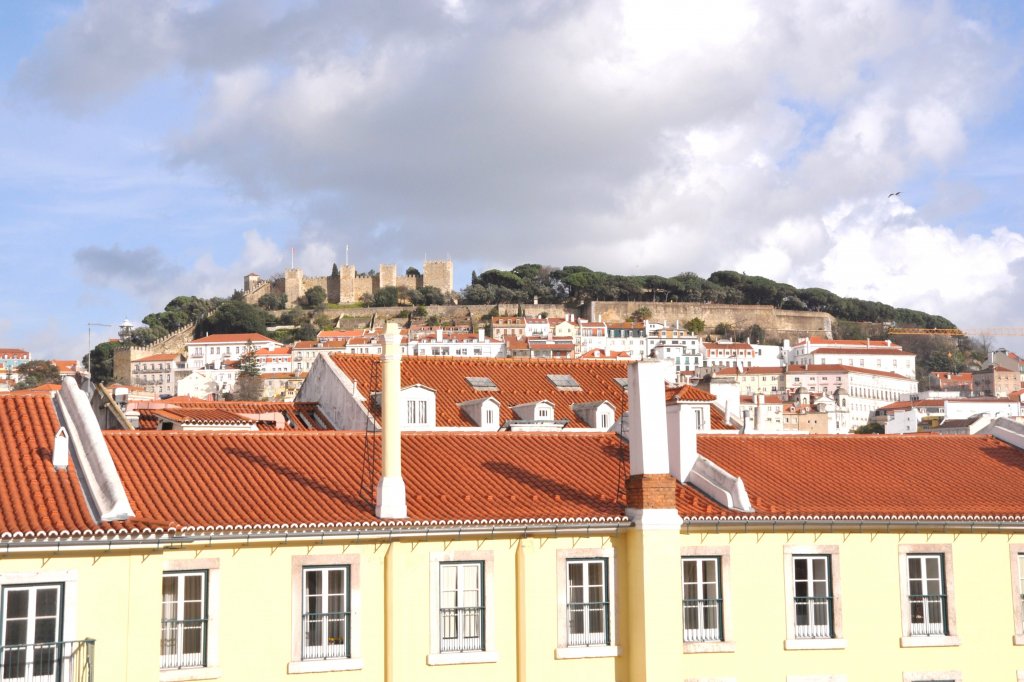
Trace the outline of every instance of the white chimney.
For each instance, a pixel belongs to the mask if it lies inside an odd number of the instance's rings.
[[[54,468],[57,470],[63,470],[67,469],[69,460],[69,441],[68,434],[65,428],[61,427],[55,434],[52,458]]]
[[[629,365],[628,374],[630,476],[627,482],[627,514],[638,529],[663,530],[678,530],[682,523],[675,505],[676,478],[672,476],[669,453],[669,436],[667,424],[664,362],[657,360],[642,360]]]
[[[435,330],[435,338],[436,342],[441,342],[442,340],[442,329],[439,328]]]
[[[482,328],[478,328],[477,338],[478,342],[482,343],[484,340],[484,329]]]
[[[765,398],[764,394],[759,393],[754,395],[754,428],[756,432],[762,432],[764,425],[764,404]]]
[[[381,424],[382,430],[382,476],[377,489],[376,517],[384,519],[407,517],[406,490],[401,470],[401,426],[400,419],[401,363],[401,337],[397,324],[390,322],[386,325],[384,336],[384,350],[382,360]]]
[[[644,360],[630,364],[628,371],[628,392],[630,419],[630,476],[649,474],[670,474],[668,455],[667,421],[665,405],[665,394],[664,369],[660,360]]]

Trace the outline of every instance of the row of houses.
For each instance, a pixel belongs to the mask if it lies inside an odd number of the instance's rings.
[[[402,355],[399,333],[389,329],[381,358],[318,358],[311,375],[352,362],[349,403],[303,403],[289,418],[312,423],[353,410],[373,424],[356,430],[270,428],[271,418],[256,419],[256,428],[101,430],[85,393],[69,378],[56,393],[0,397],[0,441],[0,632],[4,679],[108,681],[285,679],[418,681],[548,679],[820,682],[1014,680],[1024,671],[1024,547],[1017,541],[1024,527],[1019,491],[1024,485],[1024,433],[1011,421],[987,436],[885,436],[751,435],[710,429],[707,395],[690,386],[667,390],[665,362],[606,363],[527,361],[518,367],[551,364],[564,369],[516,379],[488,366],[510,360],[435,359],[436,366],[480,367],[457,382],[418,367],[425,359]],[[519,422],[524,399],[537,404],[536,386],[551,396],[552,420],[534,405],[533,421],[568,421],[575,430],[474,429],[470,394],[484,409],[494,397],[497,421]],[[611,402],[620,431],[591,427],[583,407],[603,385],[624,396]],[[438,426],[461,420],[465,428],[419,429],[419,401],[431,392]]]
[[[561,332],[563,328],[594,331],[593,337],[527,334],[487,337],[482,329],[474,333],[467,330],[417,327],[402,330],[402,355],[434,358],[453,357],[539,359],[609,359],[626,360],[652,357],[673,363],[677,381],[685,382],[707,373],[722,370],[744,371],[751,368],[785,367],[792,363],[807,365],[838,365],[914,377],[914,355],[888,342],[839,341],[816,338],[801,339],[797,346],[769,346],[723,340],[713,342],[660,323],[625,323],[618,325],[545,319],[548,328]],[[213,387],[207,394],[232,393],[241,357],[252,351],[263,374],[283,377],[306,374],[317,357],[335,354],[380,355],[384,344],[382,330],[322,331],[314,341],[299,341],[289,347],[260,334],[214,334],[187,342],[183,353],[155,354],[132,361],[130,384],[143,387],[158,395],[186,394],[177,383],[197,371],[200,375],[188,382],[188,394],[196,394],[196,385]],[[535,332],[525,321],[532,318],[495,318],[520,324],[514,331]],[[288,397],[271,393],[268,397]]]

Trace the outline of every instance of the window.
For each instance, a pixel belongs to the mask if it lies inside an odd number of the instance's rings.
[[[810,649],[836,649],[845,648],[847,643],[843,635],[839,549],[838,545],[817,545],[797,546],[789,545],[784,547],[787,639],[784,647],[789,650]]]
[[[903,647],[926,646],[955,646],[960,644],[956,629],[956,618],[953,595],[952,545],[899,545],[903,637],[900,642]]]
[[[558,659],[617,656],[619,652],[615,642],[615,611],[612,597],[614,582],[614,555],[611,547],[593,548],[581,548],[557,550],[556,557],[559,566],[558,579],[558,647],[555,654]]]
[[[327,567],[308,567],[303,569],[303,594],[304,610],[302,616],[302,631],[303,635],[301,656],[303,660],[312,660],[349,657],[348,647],[350,626],[348,570],[346,566]]]
[[[407,403],[407,423],[412,424],[427,424],[427,401],[423,400],[409,400]]]
[[[360,597],[359,586],[359,556],[354,554],[338,555],[304,555],[292,557],[292,644],[291,659],[287,669],[289,673],[307,673],[361,669],[359,626]]]
[[[947,602],[942,555],[934,554],[922,554],[907,556],[909,582],[907,595],[910,614],[910,635],[947,635]]]
[[[484,610],[482,595],[482,582],[483,566],[482,562],[442,562],[440,566],[440,605],[439,612],[440,652],[482,651],[483,643]]]
[[[221,673],[216,667],[218,658],[217,637],[219,583],[218,578],[219,560],[215,559],[165,560],[162,584],[162,610],[160,659],[161,667],[160,680],[166,682],[217,677]],[[203,672],[197,676],[196,668],[204,668]]]
[[[607,560],[603,558],[568,560],[567,565],[567,575],[568,595],[566,620],[568,629],[568,646],[606,646],[610,644],[609,612],[610,608],[607,585]]]
[[[479,391],[495,391],[499,389],[492,379],[485,377],[466,377],[466,381],[470,386]]]
[[[494,645],[494,608],[492,591],[487,587],[493,583],[493,553],[489,551],[452,551],[431,553],[430,621],[431,651],[427,659],[428,665],[439,665],[473,663],[492,663],[498,661]]]
[[[195,572],[165,573],[163,577],[161,635],[161,669],[168,669],[202,667],[206,666],[207,619],[207,574],[204,570]]]
[[[693,557],[682,559],[683,614],[683,642],[700,642],[723,641],[720,557]]]
[[[0,665],[3,680],[19,680],[56,679],[61,667],[62,609],[63,584],[43,584],[4,587],[0,607],[3,619],[0,629],[0,639],[2,654]]]
[[[570,375],[547,374],[548,378],[555,387],[560,390],[582,390],[581,388],[574,378]]]
[[[793,557],[795,634],[797,639],[822,638],[830,638],[834,636],[832,626],[832,601],[830,567],[830,557],[826,555]]]

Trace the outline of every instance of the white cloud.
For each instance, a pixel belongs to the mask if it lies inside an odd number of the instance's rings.
[[[78,110],[111,100],[174,68],[197,84],[202,103],[193,123],[166,135],[175,162],[206,168],[257,200],[293,205],[303,225],[276,239],[302,238],[297,254],[304,270],[321,274],[350,243],[360,268],[450,253],[456,260],[573,263],[625,273],[698,271],[733,268],[910,305],[955,307],[1014,288],[1021,236],[1008,227],[976,235],[926,223],[902,203],[877,201],[906,182],[949,166],[972,143],[969,134],[1015,72],[1006,52],[984,25],[957,15],[949,5],[873,1],[788,3],[719,2],[523,3],[444,2],[394,6],[373,2],[279,4],[230,0],[208,5],[160,5],[145,19],[130,4],[90,2],[21,66],[23,86],[66,109]],[[286,265],[285,251],[273,240],[249,232],[239,260],[226,265],[202,258],[186,269],[198,287],[235,281],[236,269],[273,272]],[[933,265],[946,273],[938,287],[926,275]],[[96,74],[108,74],[108,82],[92,89]],[[1001,254],[1003,266],[983,265]]]

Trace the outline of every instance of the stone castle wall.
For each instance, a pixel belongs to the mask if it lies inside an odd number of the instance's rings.
[[[327,293],[329,303],[356,303],[365,295],[372,295],[384,287],[405,287],[409,289],[419,289],[425,286],[434,286],[447,295],[453,291],[453,267],[451,261],[425,261],[423,276],[399,275],[396,264],[380,264],[378,274],[372,276],[358,275],[355,266],[349,265],[340,266],[338,275],[305,277],[301,269],[288,269],[283,276],[270,281],[260,279],[253,275],[247,275],[243,280],[243,295],[246,302],[254,304],[266,293],[283,293],[289,305],[293,305],[312,287],[321,285]]]
[[[740,331],[756,324],[764,329],[768,338],[793,338],[814,335],[831,337],[836,318],[827,313],[783,310],[763,305],[742,305],[687,303],[623,302],[594,301],[587,306],[585,317],[606,322],[621,322],[627,320],[633,311],[646,306],[651,312],[651,321],[666,321],[671,325],[677,321],[684,322],[694,318],[703,319],[708,331],[720,323],[731,325],[733,329]]]
[[[148,346],[125,346],[115,349],[113,356],[114,366],[114,381],[118,383],[129,384],[131,380],[131,362],[151,355],[169,353],[179,354],[184,352],[186,344],[194,338],[196,324],[190,324],[166,335]]]

